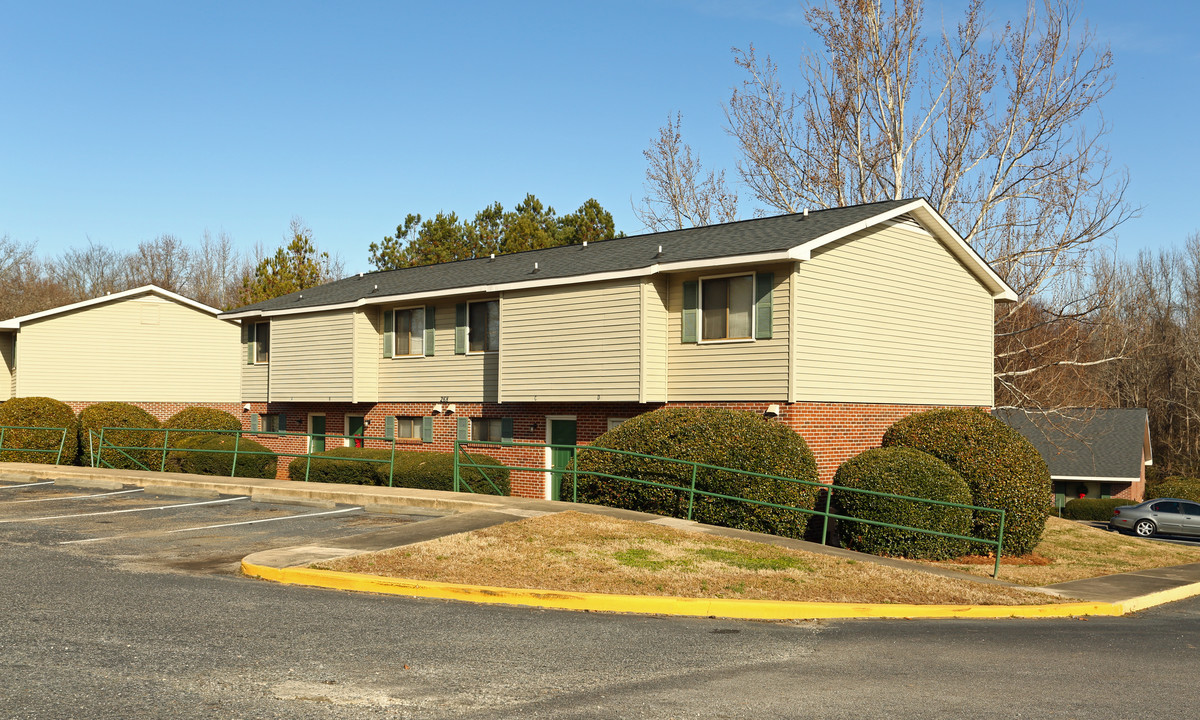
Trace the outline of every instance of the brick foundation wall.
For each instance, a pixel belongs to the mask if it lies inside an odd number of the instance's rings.
[[[617,403],[456,403],[454,413],[433,413],[433,403],[260,403],[252,403],[250,412],[240,412],[244,429],[249,430],[251,414],[285,413],[287,432],[307,432],[309,413],[326,415],[326,433],[344,434],[346,415],[362,415],[367,419],[366,447],[389,447],[383,440],[386,416],[433,417],[433,441],[399,440],[397,449],[452,453],[459,418],[513,418],[513,441],[546,443],[547,416],[575,416],[577,424],[577,443],[586,445],[607,430],[609,418],[629,418],[664,406],[660,404]],[[803,436],[816,457],[820,481],[830,482],[841,463],[867,448],[878,447],[884,431],[895,421],[910,414],[942,406],[827,403],[715,402],[711,403],[671,403],[667,406],[692,407],[721,407],[765,414],[771,404],[780,406],[777,419]],[[544,448],[477,447],[507,465],[534,467],[547,466]],[[511,476],[513,495],[536,498],[547,496],[545,472],[513,470]],[[261,434],[252,437],[276,452],[305,453],[308,439]],[[290,458],[280,458],[277,478],[286,479]],[[327,446],[334,447],[340,441],[330,438]]]
[[[221,410],[237,416],[242,414],[242,405],[238,403],[181,402],[128,402],[127,404],[133,405],[147,411],[162,423],[175,414],[190,407],[203,407]],[[89,406],[98,404],[102,401],[64,401],[76,414]]]

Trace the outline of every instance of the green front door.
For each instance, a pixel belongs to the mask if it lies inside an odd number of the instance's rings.
[[[348,416],[347,420],[348,426],[348,433],[353,439],[351,446],[357,448],[365,447],[363,437],[365,434],[365,416]]]
[[[572,493],[569,484],[567,490],[567,497],[562,499],[562,479],[564,474],[560,471],[567,468],[572,458],[572,450],[568,448],[551,448],[551,489],[550,498],[554,500],[563,499],[570,499]],[[549,419],[548,422],[550,445],[576,445],[576,419]]]
[[[326,448],[326,439],[324,435],[326,432],[326,417],[323,415],[312,415],[310,423],[310,452],[323,452]]]

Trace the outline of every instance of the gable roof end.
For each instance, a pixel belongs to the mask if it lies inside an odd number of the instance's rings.
[[[152,294],[187,306],[214,316],[219,316],[221,311],[178,294],[158,287],[154,285],[146,285],[115,293],[110,293],[103,296],[26,315],[0,322],[0,330],[17,330],[24,323],[78,310],[105,303],[145,294]]]

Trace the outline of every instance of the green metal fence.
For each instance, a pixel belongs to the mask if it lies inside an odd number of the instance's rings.
[[[260,456],[305,458],[304,480],[308,482],[313,458],[373,464],[387,464],[389,468],[388,486],[393,486],[396,445],[395,439],[326,433],[257,432],[241,430],[124,428],[102,427],[98,432],[89,429],[89,455],[91,467],[114,467],[113,463],[104,457],[105,450],[123,456],[143,470],[165,471],[169,454],[173,452],[188,452],[232,455],[230,477],[236,476],[238,457]],[[390,446],[390,458],[386,460],[374,458],[322,455],[318,453],[292,453],[281,451],[257,451],[240,448],[243,435],[255,437],[269,436],[278,438],[299,437],[307,438],[309,447],[313,438],[355,441],[382,443]],[[234,436],[234,448],[230,450],[199,448],[171,447],[170,442],[172,432],[178,438],[181,434],[192,435],[202,434]],[[116,445],[104,439],[106,432],[136,432],[162,435],[161,441],[139,445]],[[159,455],[158,468],[149,467],[132,455],[131,450],[140,454],[153,451]]]
[[[842,520],[922,533],[988,545],[995,549],[994,577],[998,577],[1005,524],[1005,510],[861,489],[837,486],[683,460],[599,447],[510,441],[456,441],[454,456],[455,492],[464,486],[471,492],[470,486],[460,482],[461,468],[468,467],[483,473],[485,469],[499,469],[534,471],[570,476],[572,487],[571,502],[578,502],[578,451],[601,452],[690,466],[691,485],[686,487],[649,480],[588,471],[581,474],[612,480],[625,481],[687,493],[688,500],[687,519],[692,519],[696,496],[715,498],[799,512],[823,518],[821,543],[827,542],[830,520]],[[842,515],[832,512],[831,507],[833,492],[865,494],[939,506],[960,508],[999,515],[998,539],[992,540]],[[721,494],[696,487],[699,470],[710,470],[748,477],[787,482],[813,487],[824,492],[824,509],[795,507],[756,499]],[[496,465],[477,463],[463,449],[463,445],[473,445],[515,448],[571,450],[571,462],[567,468],[554,468],[543,466]]]
[[[37,453],[55,453],[55,465],[60,465],[62,458],[62,454],[65,444],[68,428],[16,426],[0,426],[0,452]],[[5,447],[6,439],[11,441],[12,437],[11,431],[41,431],[49,433],[58,433],[59,437],[57,450],[19,447]],[[17,433],[23,436],[24,432]]]

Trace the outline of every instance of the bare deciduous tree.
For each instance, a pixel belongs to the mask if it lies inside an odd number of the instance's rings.
[[[728,128],[740,147],[739,176],[763,204],[787,212],[924,195],[1020,295],[1020,301],[997,308],[997,404],[1045,404],[1034,392],[1033,376],[1042,371],[1090,367],[1113,358],[1088,356],[1087,328],[1071,327],[1094,317],[1111,299],[1105,284],[1087,279],[1091,254],[1134,212],[1123,199],[1128,178],[1112,168],[1098,105],[1112,88],[1112,56],[1080,22],[1071,0],[1045,0],[1039,8],[1030,3],[1023,21],[999,27],[986,21],[981,0],[972,1],[958,27],[927,40],[921,0],[833,0],[830,5],[808,9],[807,20],[825,47],[807,55],[801,66],[801,91],[785,91],[774,61],[736,50],[736,61],[749,75],[727,105]],[[1053,342],[1045,333],[1055,324]]]
[[[643,153],[648,163],[644,188],[646,192],[641,206],[634,206],[634,212],[646,227],[655,231],[680,229],[736,220],[737,213],[737,195],[726,186],[724,170],[704,172],[699,158],[681,138],[681,114],[677,114],[673,120],[668,116],[668,124],[659,129],[659,135]]]
[[[136,287],[147,285],[155,285],[165,290],[178,293],[184,293],[189,291],[192,257],[191,252],[179,238],[170,234],[162,234],[153,240],[140,242],[135,252],[130,253],[126,267],[128,287]]]

